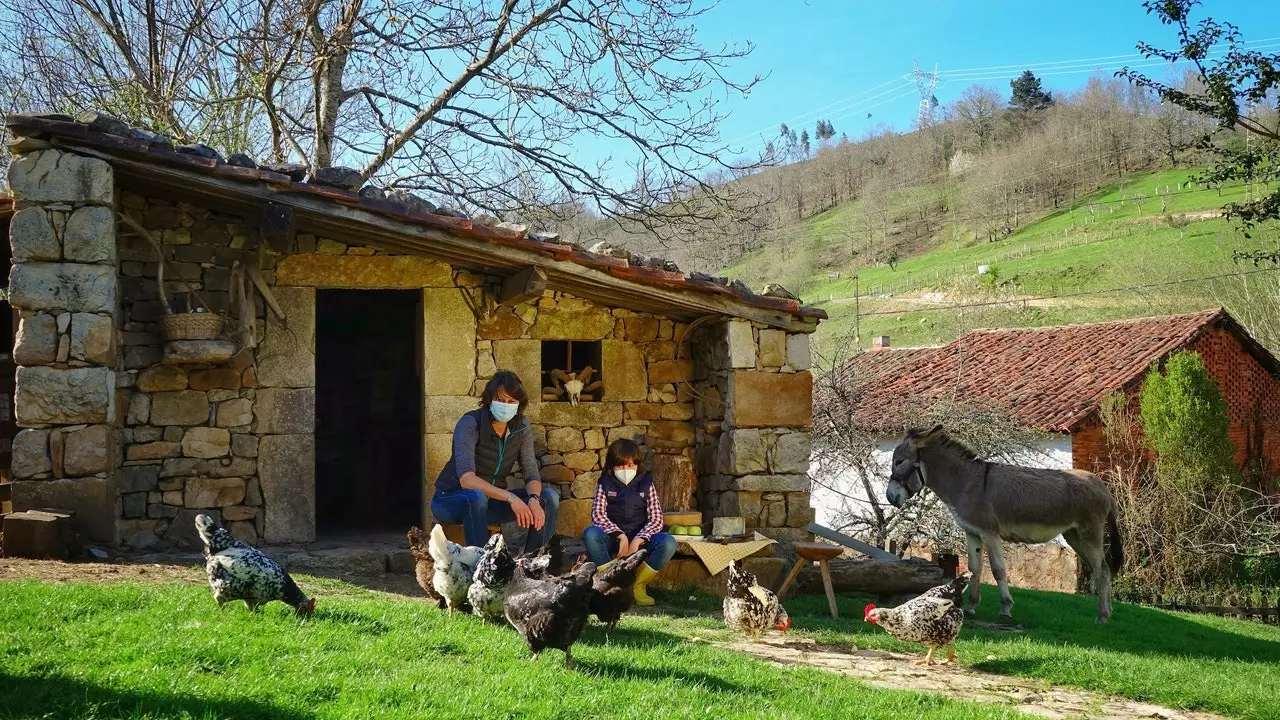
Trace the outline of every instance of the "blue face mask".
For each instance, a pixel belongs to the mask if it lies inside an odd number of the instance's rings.
[[[519,408],[519,403],[508,403],[495,400],[490,403],[491,414],[494,419],[500,422],[507,422],[516,416]]]

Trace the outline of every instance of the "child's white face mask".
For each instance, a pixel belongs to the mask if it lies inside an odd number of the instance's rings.
[[[615,468],[614,470],[616,478],[625,485],[629,484],[635,477],[637,473],[637,468]]]

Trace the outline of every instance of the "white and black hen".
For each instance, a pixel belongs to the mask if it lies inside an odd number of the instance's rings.
[[[729,628],[740,631],[751,637],[758,637],[771,628],[786,632],[790,626],[790,619],[775,593],[759,585],[754,574],[745,571],[740,560],[735,560],[728,566],[727,591],[723,603],[724,621]]]
[[[428,545],[430,554],[434,562],[433,586],[447,604],[449,614],[466,604],[468,591],[471,586],[476,568],[483,552],[482,548],[471,546],[462,546],[447,540],[442,526],[438,524],[432,528]]]
[[[195,520],[196,529],[204,544],[203,553],[206,559],[206,569],[214,598],[220,609],[226,602],[243,600],[252,612],[256,612],[261,605],[277,600],[292,606],[298,614],[306,615],[314,611],[314,599],[309,599],[286,572],[268,556],[232,535],[206,514],[199,514]]]
[[[865,606],[865,621],[878,625],[895,638],[902,641],[920,643],[928,648],[928,653],[918,664],[933,665],[933,656],[937,648],[946,646],[948,650],[947,663],[955,660],[954,643],[963,625],[962,594],[972,576],[967,572],[960,575],[947,585],[934,587],[895,608],[878,608],[873,604]]]
[[[504,536],[499,532],[492,536],[486,544],[474,573],[473,581],[467,593],[467,599],[474,614],[490,621],[500,621],[504,615],[504,601],[507,587],[514,574],[516,562],[506,550]]]
[[[565,576],[539,577],[545,570],[551,558],[545,556],[518,560],[512,581],[507,588],[504,606],[506,618],[522,636],[535,657],[546,648],[555,648],[565,651],[565,668],[572,668],[571,647],[581,634],[587,622],[593,577],[596,570],[595,564],[590,562],[582,563]]]

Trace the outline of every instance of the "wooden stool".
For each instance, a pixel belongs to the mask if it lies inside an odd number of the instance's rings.
[[[828,563],[830,559],[837,557],[843,552],[843,547],[822,543],[795,543],[794,548],[798,557],[797,561],[781,585],[777,593],[779,600],[783,599],[790,588],[796,580],[806,564],[810,562],[818,562],[831,616],[838,619],[839,617]]]

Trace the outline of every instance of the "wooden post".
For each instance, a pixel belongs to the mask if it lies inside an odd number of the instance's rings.
[[[828,560],[822,558],[819,563],[821,573],[831,616],[835,619],[839,618],[837,606],[832,583]]]

